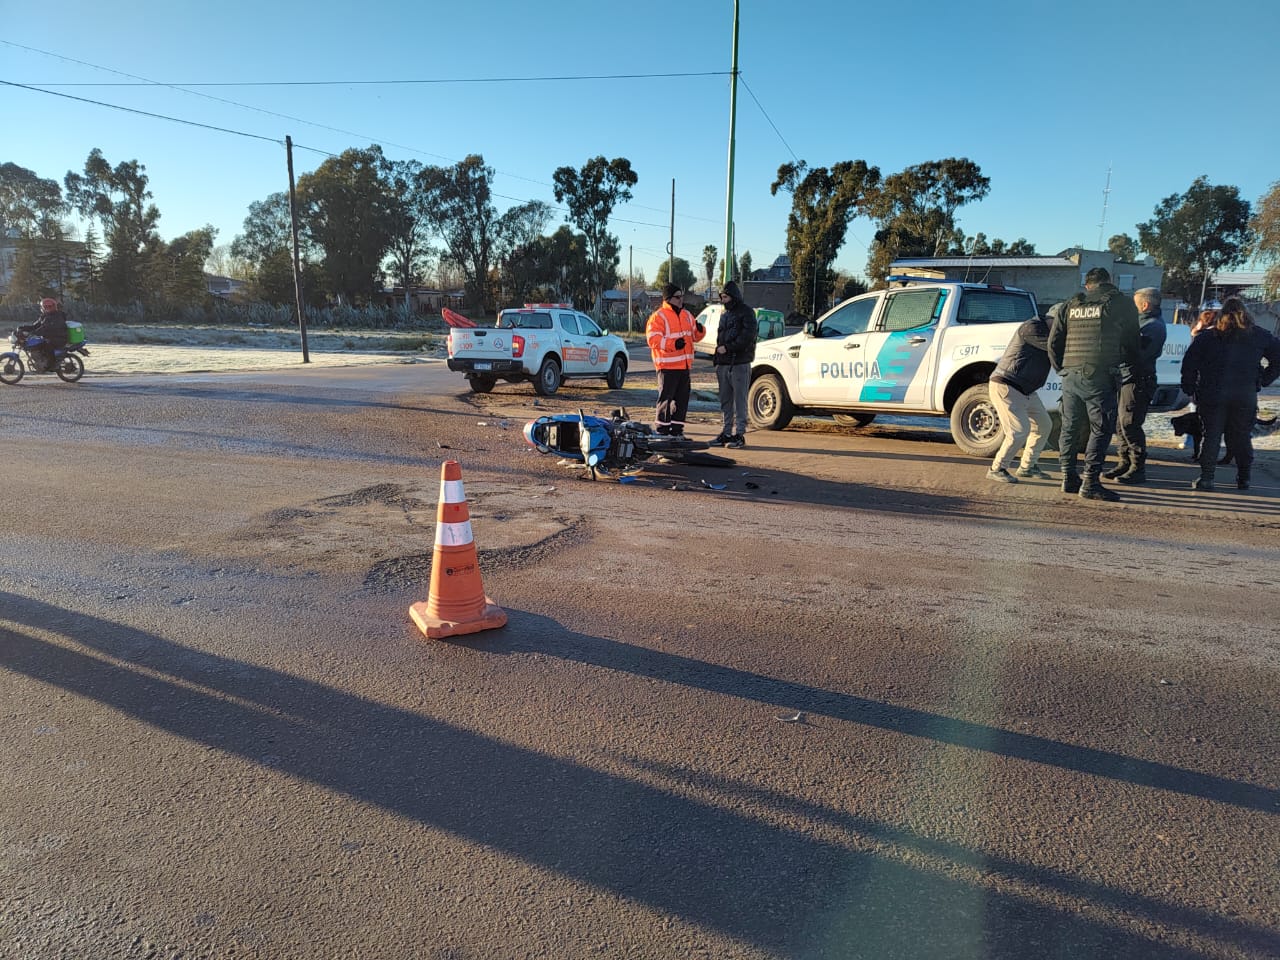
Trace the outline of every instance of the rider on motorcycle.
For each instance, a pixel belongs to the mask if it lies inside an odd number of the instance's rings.
[[[65,349],[68,341],[67,318],[54,298],[45,298],[40,301],[40,317],[36,323],[20,326],[19,330],[30,335],[40,336],[45,342],[29,349],[32,358],[40,363],[40,371],[52,369],[55,349]]]

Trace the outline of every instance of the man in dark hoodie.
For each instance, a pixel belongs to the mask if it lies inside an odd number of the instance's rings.
[[[751,364],[754,358],[757,335],[757,320],[754,310],[744,302],[738,284],[731,280],[726,283],[719,297],[723,308],[717,331],[717,345],[712,359],[716,369],[722,417],[722,431],[710,442],[734,448],[744,448],[748,415],[747,410],[747,395],[750,383]]]
[[[1051,363],[1062,379],[1062,417],[1059,458],[1062,469],[1062,492],[1079,494],[1082,499],[1115,501],[1121,498],[1101,484],[1101,473],[1116,424],[1117,396],[1122,365],[1139,362],[1139,327],[1137,310],[1131,298],[1121,293],[1110,281],[1109,271],[1097,266],[1086,273],[1083,292],[1066,301],[1050,330],[1047,352]],[[1078,471],[1077,458],[1080,452],[1080,427],[1086,418],[1089,426],[1083,481]]]

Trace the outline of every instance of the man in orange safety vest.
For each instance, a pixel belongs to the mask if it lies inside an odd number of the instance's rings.
[[[691,314],[683,308],[683,294],[678,286],[670,283],[663,286],[663,304],[647,319],[646,334],[653,364],[657,372],[659,389],[655,419],[655,431],[661,435],[683,436],[691,389],[690,371],[694,354],[694,344],[705,337],[705,327],[695,322]]]

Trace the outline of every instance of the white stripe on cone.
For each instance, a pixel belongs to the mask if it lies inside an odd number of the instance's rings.
[[[440,498],[442,502],[454,504],[466,502],[462,480],[442,480],[441,485],[441,493]]]
[[[435,542],[436,546],[459,546],[473,543],[473,537],[470,520],[452,523],[446,522],[438,522],[436,526],[436,537]]]

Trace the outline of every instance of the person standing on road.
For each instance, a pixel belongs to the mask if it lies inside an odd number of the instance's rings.
[[[1194,398],[1202,424],[1203,434],[1200,451],[1200,477],[1191,483],[1194,490],[1214,491],[1219,442],[1225,432],[1228,450],[1234,455],[1237,467],[1237,488],[1248,490],[1253,459],[1252,430],[1257,414],[1257,393],[1280,378],[1280,339],[1254,325],[1240,298],[1227,298],[1218,315],[1215,328],[1195,336],[1183,359],[1181,382],[1183,391]]]
[[[1004,438],[987,473],[988,480],[1007,483],[1018,482],[1008,469],[1017,451],[1022,450],[1021,466],[1015,471],[1018,478],[1050,479],[1039,465],[1039,458],[1049,438],[1052,422],[1038,393],[1047,381],[1050,365],[1047,348],[1051,320],[1055,319],[1063,304],[1058,304],[1048,310],[1048,318],[1037,316],[1026,321],[1018,327],[988,383],[988,393],[1004,432]]]
[[[1119,496],[1101,484],[1101,473],[1115,428],[1119,374],[1122,364],[1136,364],[1139,354],[1139,317],[1132,299],[1123,295],[1110,281],[1110,272],[1097,266],[1086,273],[1083,292],[1065,302],[1049,333],[1048,348],[1049,361],[1062,378],[1062,421],[1060,433],[1060,458],[1063,492],[1086,499],[1117,501]],[[1080,452],[1080,427],[1086,418],[1090,427],[1084,455],[1085,472],[1082,480],[1077,468],[1077,457]]]
[[[1140,484],[1146,481],[1145,465],[1147,453],[1144,425],[1146,415],[1157,388],[1156,364],[1163,351],[1167,334],[1160,306],[1160,290],[1149,287],[1136,291],[1133,297],[1139,316],[1139,356],[1136,363],[1123,365],[1121,369],[1121,385],[1118,398],[1117,449],[1118,461],[1116,465],[1102,475],[1123,484]]]
[[[748,416],[747,402],[751,365],[754,358],[757,335],[757,323],[755,311],[743,301],[739,285],[730,279],[719,295],[723,307],[717,331],[717,345],[712,358],[716,370],[722,419],[722,431],[710,443],[734,448],[744,448]]]
[[[695,323],[691,314],[683,308],[683,294],[678,286],[668,283],[663,287],[663,304],[647,319],[646,336],[658,378],[658,397],[655,415],[655,430],[659,435],[683,436],[691,390],[691,369],[694,353],[693,344],[705,338],[705,327]]]

